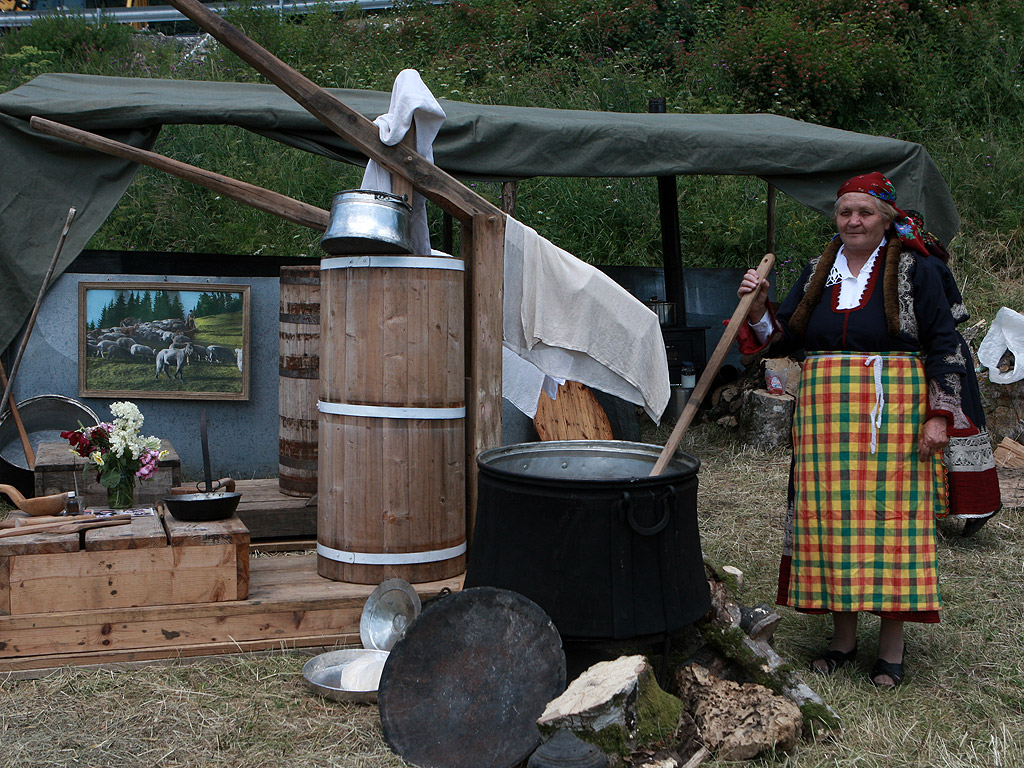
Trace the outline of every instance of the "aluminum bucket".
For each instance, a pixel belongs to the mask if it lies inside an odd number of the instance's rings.
[[[388,193],[369,190],[347,190],[334,195],[329,225],[319,244],[325,252],[332,255],[371,254],[410,254],[412,250],[410,231],[412,208],[402,197]]]

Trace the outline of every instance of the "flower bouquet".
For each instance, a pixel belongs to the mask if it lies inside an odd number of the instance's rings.
[[[92,467],[96,469],[98,482],[107,489],[110,506],[116,509],[128,508],[133,504],[136,478],[146,480],[156,472],[158,463],[168,452],[160,450],[160,439],[153,436],[142,436],[141,429],[144,419],[137,406],[129,401],[114,402],[109,408],[114,417],[112,424],[105,422],[89,428],[79,424],[79,429],[61,432],[61,437],[69,441],[72,452],[87,459],[86,472]]]

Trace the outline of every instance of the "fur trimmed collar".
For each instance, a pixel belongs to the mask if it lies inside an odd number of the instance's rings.
[[[804,294],[789,322],[790,331],[798,337],[804,337],[812,311],[822,298],[826,283],[842,243],[837,236],[824,250],[804,288]],[[901,328],[900,316],[899,283],[900,265],[903,245],[897,237],[887,234],[888,240],[885,249],[883,284],[885,310],[889,335],[897,337]]]

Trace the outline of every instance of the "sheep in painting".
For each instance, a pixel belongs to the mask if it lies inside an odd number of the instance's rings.
[[[155,358],[155,351],[151,348],[147,346],[139,344],[133,344],[129,351],[133,357],[142,358],[148,358],[150,359]]]
[[[183,373],[184,366],[188,364],[188,360],[192,353],[192,348],[189,346],[183,349],[171,349],[171,348],[160,350],[156,355],[155,361],[156,371],[155,378],[159,378],[160,373],[164,373],[170,379],[184,380]],[[173,376],[170,371],[170,368],[173,363],[175,370]]]
[[[240,373],[243,371],[243,350],[239,348],[235,348],[235,351],[237,367]]]

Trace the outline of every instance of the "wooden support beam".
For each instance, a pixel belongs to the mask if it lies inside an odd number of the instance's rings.
[[[391,147],[380,142],[378,127],[360,113],[347,105],[257,44],[225,20],[196,0],[168,0],[171,5],[197,24],[263,75],[334,132],[354,144],[356,148],[391,172],[409,179],[418,191],[466,224],[478,214],[498,215],[501,211],[485,199],[420,155],[406,142]]]
[[[501,385],[503,322],[503,256],[505,217],[500,215],[475,215],[471,227],[463,227],[461,235],[462,254],[467,270],[465,307],[467,322],[467,391],[466,395],[467,413],[466,465],[467,499],[467,540],[471,542],[475,523],[477,492],[477,473],[476,456],[482,450],[500,445],[502,437],[501,416]]]
[[[69,141],[110,155],[119,157],[169,173],[190,182],[215,191],[229,198],[297,224],[323,232],[328,227],[330,212],[290,197],[149,151],[145,150],[93,133],[34,116],[30,120],[31,127],[39,132]]]

